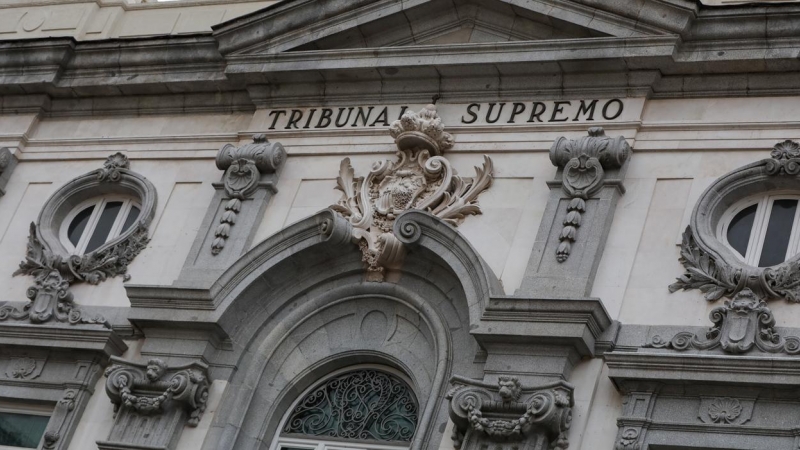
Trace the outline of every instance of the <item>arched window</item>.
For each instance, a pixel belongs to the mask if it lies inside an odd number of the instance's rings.
[[[402,376],[389,370],[369,367],[348,370],[333,374],[304,393],[288,412],[281,427],[281,432],[274,442],[271,450],[327,450],[331,449],[380,450],[407,449],[417,427],[418,413],[418,403],[414,393]]]
[[[722,240],[748,265],[758,267],[769,267],[782,263],[798,253],[800,249],[800,208],[798,208],[799,196],[775,193],[748,198],[736,204],[727,211],[720,223],[719,233]]]

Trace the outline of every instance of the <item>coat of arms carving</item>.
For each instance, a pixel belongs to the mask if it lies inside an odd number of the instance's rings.
[[[428,105],[418,112],[408,111],[389,128],[398,148],[396,161],[387,160],[375,162],[366,177],[356,177],[349,158],[345,158],[341,164],[336,188],[343,193],[341,200],[331,208],[349,220],[353,226],[352,239],[361,249],[364,261],[368,266],[368,280],[382,282],[385,270],[399,267],[405,253],[402,244],[393,234],[392,229],[396,217],[403,212],[412,209],[427,211],[455,227],[467,216],[482,213],[476,198],[492,184],[492,160],[485,155],[483,165],[475,168],[477,175],[473,178],[460,177],[447,159],[441,155],[455,144],[452,135],[446,132],[434,105]]]

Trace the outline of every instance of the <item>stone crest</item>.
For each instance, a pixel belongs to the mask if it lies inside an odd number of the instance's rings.
[[[652,338],[647,346],[657,348],[669,348],[681,351],[691,348],[701,350],[721,347],[724,352],[735,354],[744,354],[755,348],[768,353],[786,353],[792,355],[800,354],[800,338],[793,336],[782,337],[775,328],[775,320],[772,313],[764,301],[760,299],[749,289],[743,289],[737,293],[734,299],[726,301],[724,305],[711,311],[710,318],[714,325],[701,337],[689,332],[680,332],[668,341],[657,335]]]
[[[450,402],[450,416],[455,426],[452,437],[456,449],[470,450],[483,448],[486,444],[502,448],[502,444],[510,444],[510,448],[529,448],[537,450],[568,448],[567,432],[571,424],[574,388],[567,383],[559,382],[537,387],[527,388],[522,387],[516,378],[501,377],[496,387],[479,381],[454,376],[451,382],[455,387],[445,396]],[[547,447],[541,447],[536,443],[545,443]]]
[[[557,138],[550,150],[550,158],[552,163],[563,170],[562,179],[562,188],[571,199],[567,208],[567,212],[559,238],[560,243],[556,251],[556,258],[559,263],[568,259],[572,249],[572,244],[576,241],[583,214],[586,208],[585,201],[602,187],[605,175],[605,170],[622,167],[632,151],[622,135],[615,138],[607,137],[602,127],[593,127],[588,130],[588,135],[575,140],[570,140],[565,137]]]
[[[247,199],[256,189],[261,179],[262,173],[274,173],[286,158],[285,150],[280,143],[270,143],[264,134],[258,134],[253,137],[253,142],[239,147],[227,144],[221,148],[216,157],[216,165],[220,170],[224,170],[223,183],[226,193],[229,198],[215,231],[211,249],[212,255],[217,255],[222,251],[229,236],[231,227],[235,225],[238,214],[241,210],[243,200]]]
[[[353,227],[352,240],[360,246],[364,261],[368,266],[368,280],[382,281],[385,269],[396,268],[402,261],[405,250],[392,231],[395,218],[404,211],[411,209],[425,210],[456,227],[466,216],[482,213],[476,198],[492,184],[492,160],[484,155],[483,167],[476,167],[476,176],[472,178],[461,178],[442,153],[453,146],[453,137],[445,131],[434,105],[428,105],[417,113],[409,111],[391,125],[390,132],[398,149],[396,161],[385,160],[375,163],[366,177],[356,177],[348,157],[342,161],[336,188],[342,192],[342,198],[332,209],[349,220]]]

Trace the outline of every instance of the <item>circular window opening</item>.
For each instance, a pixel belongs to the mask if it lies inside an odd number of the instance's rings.
[[[751,197],[735,204],[723,215],[718,232],[721,240],[746,264],[758,267],[771,267],[782,263],[800,253],[800,209],[798,205],[800,195],[779,194]]]
[[[60,232],[60,238],[65,247],[71,254],[80,255],[92,252],[129,230],[137,221],[141,212],[141,204],[129,197],[115,196],[113,197],[97,197],[81,203],[70,212],[62,224]]]

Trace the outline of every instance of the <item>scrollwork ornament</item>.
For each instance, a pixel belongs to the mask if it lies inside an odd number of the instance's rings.
[[[491,186],[493,166],[491,159],[485,156],[483,166],[475,168],[477,175],[473,178],[460,177],[447,159],[442,156],[443,152],[453,146],[453,137],[445,132],[434,105],[429,105],[418,112],[407,112],[389,128],[398,150],[396,161],[385,160],[374,163],[366,177],[356,177],[348,157],[342,161],[336,189],[342,192],[342,199],[332,209],[350,222],[353,226],[352,241],[358,245],[362,253],[362,259],[367,265],[369,281],[383,281],[385,269],[395,268],[401,264],[405,251],[393,230],[394,221],[402,212],[412,209],[427,211],[454,226],[458,226],[468,216],[482,213],[476,197]],[[414,235],[411,229],[403,229],[401,240],[412,239]]]
[[[485,383],[455,376],[451,382],[456,386],[445,396],[450,402],[450,416],[455,426],[452,437],[456,449],[461,448],[465,440],[478,439],[493,442],[521,442],[534,434],[543,432],[550,443],[550,449],[566,449],[569,445],[566,435],[572,421],[571,410],[573,402],[571,385],[561,382],[533,388],[523,388],[515,378],[501,377],[496,388]]]
[[[711,311],[709,316],[714,325],[701,337],[689,332],[680,332],[668,341],[657,335],[651,338],[645,347],[658,348],[665,348],[681,351],[690,349],[705,350],[720,347],[723,351],[733,354],[744,354],[756,348],[765,353],[784,353],[792,355],[800,353],[800,338],[792,336],[784,337],[775,329],[775,320],[773,314],[764,301],[760,299],[750,290],[745,288],[737,293],[734,299],[726,301],[724,305]]]
[[[243,205],[243,201],[248,199],[256,190],[261,180],[262,174],[275,172],[285,159],[285,152],[281,143],[270,143],[264,134],[257,134],[253,136],[253,142],[239,147],[227,144],[219,150],[216,160],[216,164],[219,169],[225,171],[223,175],[223,183],[228,199],[214,234],[211,249],[212,255],[217,255],[222,251],[240,212]]]
[[[597,192],[602,186],[605,176],[605,170],[620,168],[630,156],[631,148],[622,136],[613,138],[606,136],[602,127],[593,127],[588,130],[588,135],[575,140],[570,140],[565,137],[558,138],[550,148],[550,159],[554,165],[563,169],[562,178],[562,188],[571,199],[567,208],[567,212],[559,238],[560,243],[556,251],[556,258],[559,263],[565,262],[569,257],[581,223],[581,217],[586,207],[585,201]]]
[[[35,378],[34,373],[37,367],[37,362],[35,359],[27,357],[22,357],[18,358],[13,358],[10,363],[5,375],[9,378],[18,379],[26,379]]]
[[[106,369],[106,391],[114,406],[115,415],[124,407],[141,415],[157,415],[163,413],[168,403],[177,403],[188,411],[187,425],[194,427],[198,425],[206,406],[208,396],[209,384],[206,374],[207,367],[199,364],[171,368],[158,358],[149,359],[145,365],[133,363],[114,357],[115,364]]]
[[[768,175],[788,175],[792,176],[800,174],[800,144],[790,140],[786,140],[775,145],[771,153],[772,160],[766,160],[765,169]]]
[[[639,429],[635,428],[628,427],[623,429],[619,440],[615,446],[615,450],[641,450],[641,445],[639,442],[639,437],[640,433]]]
[[[130,169],[130,163],[128,159],[124,154],[118,152],[109,156],[104,163],[103,167],[97,171],[97,177],[100,182],[119,182],[122,176],[121,169]]]

